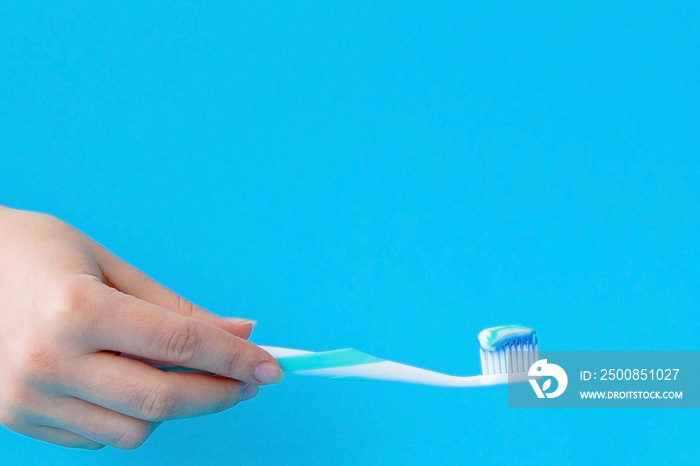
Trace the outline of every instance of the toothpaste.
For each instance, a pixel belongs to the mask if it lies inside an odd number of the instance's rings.
[[[483,330],[478,334],[477,338],[482,349],[486,351],[496,351],[501,347],[511,342],[519,340],[536,342],[537,338],[534,329],[519,325],[507,325],[488,328]]]

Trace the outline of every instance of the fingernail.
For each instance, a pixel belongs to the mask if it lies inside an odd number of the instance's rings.
[[[255,367],[254,372],[254,377],[260,382],[264,384],[273,384],[279,382],[282,378],[282,374],[280,368],[275,364],[269,361],[262,361]]]
[[[244,390],[241,396],[241,401],[246,401],[251,399],[258,395],[259,391],[259,387],[255,384],[248,384]]]
[[[248,324],[254,327],[258,325],[258,322],[254,320],[250,319],[238,318],[226,318],[224,319],[232,323],[237,324],[243,325],[244,324]]]

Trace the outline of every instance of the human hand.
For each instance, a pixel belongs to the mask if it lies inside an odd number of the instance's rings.
[[[0,207],[0,424],[21,434],[64,446],[95,449],[108,445],[129,450],[140,446],[163,420],[204,415],[224,410],[257,394],[259,385],[278,382],[281,378],[279,366],[268,353],[246,340],[252,330],[252,322],[239,319],[223,319],[193,305],[150,279],[63,222],[46,215]],[[147,361],[189,368],[207,372],[162,372]]]

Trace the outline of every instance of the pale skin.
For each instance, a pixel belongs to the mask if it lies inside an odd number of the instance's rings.
[[[162,421],[219,412],[257,395],[260,386],[281,380],[280,367],[268,353],[246,340],[252,331],[253,321],[218,317],[192,304],[152,280],[68,225],[50,216],[0,207],[0,424],[21,434],[67,447],[98,449],[106,445],[130,450],[142,444]],[[166,372],[154,367],[162,364],[184,367],[206,372]]]

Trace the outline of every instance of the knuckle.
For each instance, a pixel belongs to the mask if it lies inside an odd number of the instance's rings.
[[[242,355],[240,350],[236,350],[229,352],[226,356],[226,375],[232,375],[240,372],[240,366],[242,362]]]
[[[81,309],[85,307],[88,300],[88,292],[93,280],[87,280],[82,277],[69,280],[62,288],[61,294],[61,298],[59,302],[61,307],[72,310]]]
[[[154,386],[141,401],[139,411],[141,419],[159,422],[170,418],[173,414],[177,405],[176,399],[172,392],[161,386]]]
[[[176,297],[176,308],[179,314],[189,317],[193,315],[195,311],[195,306],[191,302],[184,298],[179,295],[175,295]]]
[[[150,435],[151,432],[146,422],[136,422],[119,433],[115,442],[114,443],[114,447],[125,450],[132,450],[141,446],[147,439]]]
[[[82,332],[84,328],[92,322],[93,309],[90,298],[91,293],[96,281],[94,278],[89,278],[82,277],[71,279],[61,287],[53,315],[52,324],[53,328],[59,331],[68,332]]]
[[[243,384],[234,382],[235,385],[232,385],[231,390],[228,396],[223,398],[216,406],[214,412],[219,412],[224,411],[238,404],[242,397],[242,393],[244,388]]]
[[[200,343],[200,337],[195,326],[188,322],[186,322],[169,334],[166,346],[166,356],[170,360],[167,362],[187,363],[193,361],[197,353]]]
[[[46,343],[32,343],[25,351],[19,365],[19,370],[22,378],[25,382],[32,383],[38,383],[56,380],[60,373],[59,361],[57,357],[55,349]]]

